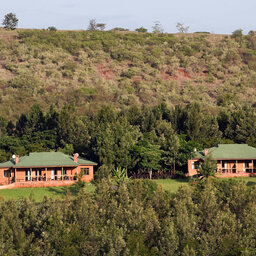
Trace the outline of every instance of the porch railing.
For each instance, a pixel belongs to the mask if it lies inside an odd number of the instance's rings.
[[[16,182],[32,182],[49,181],[47,182],[54,181],[71,181],[76,180],[76,176],[74,175],[50,175],[49,177],[48,175],[46,179],[46,176],[26,176],[23,178],[18,178],[17,177]]]
[[[240,169],[234,168],[218,168],[217,172],[220,173],[256,173],[256,168],[244,168]]]

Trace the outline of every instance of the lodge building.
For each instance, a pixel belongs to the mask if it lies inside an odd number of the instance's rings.
[[[207,155],[211,155],[212,159],[217,162],[216,170],[218,176],[223,177],[256,176],[256,148],[249,146],[246,144],[219,144],[218,146],[207,149],[197,152],[196,150],[193,154],[190,160],[188,160],[188,175],[193,176],[197,174],[201,163]]]
[[[89,182],[93,179],[93,167],[98,164],[80,157],[77,153],[72,156],[67,155],[61,152],[34,152],[22,157],[17,156],[19,155],[14,155],[11,160],[0,164],[0,185],[6,185],[11,184],[15,187],[28,187],[33,186],[37,187],[44,186],[56,186],[69,185],[73,183],[78,179],[78,175],[82,175],[81,176],[82,181]]]

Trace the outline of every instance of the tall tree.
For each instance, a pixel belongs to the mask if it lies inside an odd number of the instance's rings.
[[[96,31],[97,29],[97,24],[95,19],[91,19],[89,22],[88,30],[91,31]]]
[[[153,33],[157,34],[161,34],[165,31],[164,30],[160,22],[159,21],[155,21],[153,27],[152,26],[153,32]]]
[[[7,13],[9,14],[6,14],[3,20],[2,24],[6,29],[10,29],[13,30],[17,27],[18,23],[18,17],[17,19],[16,14],[12,13]]]
[[[163,166],[163,167],[168,169],[172,167],[172,171],[173,175],[175,175],[176,169],[176,162],[178,155],[180,144],[178,136],[175,133],[172,127],[171,123],[166,122],[165,120],[160,120],[162,121],[158,121],[156,128],[156,134],[158,138],[158,144],[160,145],[160,149],[163,150],[162,156]]]
[[[184,24],[180,23],[179,21],[176,26],[176,27],[180,34],[181,33],[187,33],[189,29],[189,26],[184,26]]]
[[[160,146],[155,144],[151,144],[150,139],[151,141],[151,134],[147,133],[149,134],[144,134],[142,139],[138,142],[138,144],[133,147],[133,151],[135,158],[135,160],[140,168],[146,171],[148,171],[150,180],[152,178],[153,170],[157,170],[161,167],[160,162],[161,158],[162,150],[160,150]]]
[[[208,154],[204,159],[198,171],[198,174],[204,178],[207,178],[211,176],[215,176],[216,175],[217,165],[216,161],[212,159],[212,158],[211,154]]]

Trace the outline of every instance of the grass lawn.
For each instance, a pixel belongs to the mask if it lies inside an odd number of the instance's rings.
[[[50,187],[30,188],[26,188],[8,189],[4,189],[0,190],[0,199],[8,200],[12,199],[16,200],[24,198],[28,198],[31,194],[32,193],[33,198],[37,201],[42,201],[45,195],[46,196],[53,198],[60,198],[65,196],[68,190],[69,190],[70,194],[74,196],[79,192],[80,188],[75,184],[70,186],[56,187]],[[95,190],[95,186],[91,184],[86,184],[85,189],[89,192],[93,193]]]
[[[181,185],[188,185],[188,179],[160,179],[158,180],[152,180],[155,182],[159,185],[161,185],[163,188],[164,189],[172,193],[178,192],[177,191]],[[247,186],[255,186],[256,184],[256,177],[240,177],[238,178],[236,177],[232,179],[242,180],[246,182]],[[229,179],[231,178],[227,178],[225,179]]]
[[[16,200],[28,197],[32,194],[34,199],[37,201],[42,201],[45,195],[52,198],[60,198],[65,196],[68,190],[70,194],[74,196],[77,195],[80,189],[75,183],[74,185],[63,187],[53,187],[31,188],[6,189],[0,190],[0,199],[8,200],[12,199]],[[163,188],[171,193],[175,193],[181,185],[188,185],[188,179],[161,179],[152,181],[163,187]],[[235,179],[242,180],[246,182],[248,186],[256,186],[256,177],[241,177],[239,178],[232,178]],[[92,194],[95,190],[95,186],[91,184],[86,184],[85,189]]]
[[[188,179],[159,179],[157,180],[153,180],[153,182],[157,183],[157,184],[162,186],[164,190],[166,190],[172,193],[178,192],[177,191],[181,185],[188,185]]]

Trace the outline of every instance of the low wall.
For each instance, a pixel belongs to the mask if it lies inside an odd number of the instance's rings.
[[[30,181],[32,182],[29,181],[25,182],[21,182],[13,183],[8,185],[0,186],[0,189],[5,189],[20,188],[37,187],[47,187],[68,186],[73,184],[77,181]]]
[[[226,173],[222,174],[217,175],[219,174],[215,175],[220,178],[225,178],[240,177],[256,177],[256,173]]]

